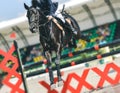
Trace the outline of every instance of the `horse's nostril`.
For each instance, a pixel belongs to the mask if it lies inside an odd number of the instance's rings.
[[[33,26],[28,27],[31,29],[35,29],[35,27]]]
[[[35,29],[35,27],[32,28]]]

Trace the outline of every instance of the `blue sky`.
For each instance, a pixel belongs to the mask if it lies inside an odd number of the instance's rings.
[[[32,0],[0,0],[0,22],[3,21],[12,19],[20,16],[24,15],[26,11],[25,12],[24,5],[23,7],[24,2],[28,4],[29,6],[31,1]]]
[[[0,22],[3,21],[12,19],[20,16],[24,15],[26,11],[25,10],[23,4],[26,3],[29,5],[31,5],[30,1],[31,3],[31,0],[0,0]],[[69,0],[54,0],[52,1],[57,1],[62,2],[67,1]]]
[[[29,5],[31,5],[31,0],[0,0],[0,22],[12,19],[19,17],[25,14],[26,10],[24,9],[24,5],[23,4],[25,3]],[[59,3],[63,3],[68,1],[70,0],[51,0],[54,1],[58,1]]]

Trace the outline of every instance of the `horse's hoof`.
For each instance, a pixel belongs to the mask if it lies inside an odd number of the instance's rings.
[[[58,82],[58,87],[62,86],[64,83],[62,80]]]
[[[56,88],[56,84],[51,84],[50,87],[51,91],[52,90]]]

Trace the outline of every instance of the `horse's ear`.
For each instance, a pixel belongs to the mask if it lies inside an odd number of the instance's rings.
[[[27,11],[29,8],[29,6],[24,3],[24,7]]]

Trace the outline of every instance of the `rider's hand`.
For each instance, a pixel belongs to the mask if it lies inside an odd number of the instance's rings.
[[[51,20],[53,17],[50,15],[47,16],[48,20]]]

